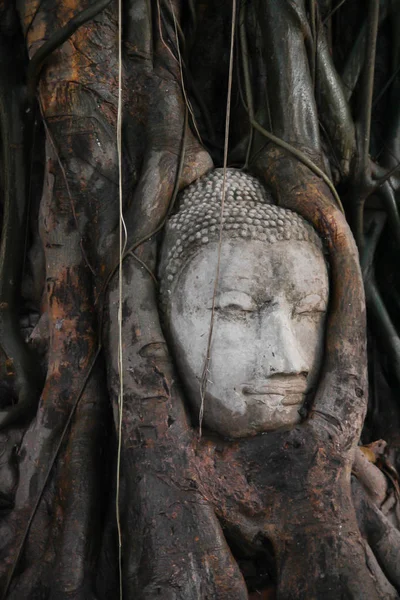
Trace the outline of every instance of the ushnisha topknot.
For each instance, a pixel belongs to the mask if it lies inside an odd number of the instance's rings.
[[[178,212],[171,217],[166,225],[159,271],[161,309],[166,310],[175,279],[188,259],[195,254],[199,247],[210,242],[219,240],[220,230],[222,192],[224,169],[218,168],[205,175],[183,190],[178,197]],[[237,169],[229,168],[227,172],[223,218],[223,239],[241,238],[245,240],[250,239],[272,243],[287,240],[309,241],[322,249],[322,243],[315,231],[302,217],[292,211],[273,204],[272,196],[255,177]]]

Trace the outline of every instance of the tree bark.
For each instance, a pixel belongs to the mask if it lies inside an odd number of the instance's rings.
[[[334,178],[348,214],[360,197],[351,198],[362,151],[355,133],[355,103],[345,89],[336,57],[342,47],[353,57],[346,40],[355,21],[347,4],[340,8],[327,1],[273,0],[239,6],[236,38],[229,162],[260,177],[279,205],[299,213],[313,225],[326,246],[330,268],[331,291],[324,360],[316,397],[303,423],[293,429],[233,441],[205,431],[200,438],[188,412],[186,397],[163,334],[158,311],[157,264],[163,225],[176,206],[178,192],[222,162],[232,3],[131,0],[123,2],[122,83],[118,79],[118,2],[18,0],[18,17],[13,2],[0,2],[0,97],[2,224],[0,255],[0,441],[5,447],[0,468],[0,590],[3,598],[100,599],[119,596],[149,600],[161,595],[170,600],[245,600],[257,592],[280,599],[303,598],[399,598],[400,576],[395,557],[400,547],[400,533],[381,510],[385,494],[371,482],[380,480],[398,491],[397,474],[386,466],[375,480],[368,468],[360,469],[359,443],[368,403],[366,306],[358,250],[330,177]],[[373,156],[368,164],[368,195],[391,184],[384,205],[396,215],[397,173],[390,173],[398,146],[397,74],[390,92],[390,129],[373,124],[375,137],[387,129],[384,159]],[[19,332],[21,286],[26,278],[22,232],[29,217],[29,202],[38,206],[38,233],[33,230],[26,240],[39,258],[31,275],[36,289],[27,294],[42,316],[35,330],[46,352],[31,351]],[[40,145],[43,174],[42,197],[30,199],[29,153]],[[384,54],[389,34],[382,24],[392,9],[395,33],[399,14],[384,1],[377,55]],[[117,121],[119,85],[123,101],[122,183],[119,179]],[[119,185],[122,189],[127,248],[120,257]],[[344,33],[330,14],[333,8],[350,19]],[[381,356],[380,373],[390,378],[396,357],[388,352],[388,376]],[[397,337],[392,308],[385,322]],[[122,338],[123,399],[119,358],[120,334]],[[396,216],[389,231],[397,240]],[[256,571],[253,584],[244,564]],[[392,59],[397,66],[398,46],[395,42]],[[118,272],[122,261],[122,299]],[[35,147],[31,130],[41,139]],[[330,24],[325,30],[319,11]],[[5,55],[11,47],[16,60]]]

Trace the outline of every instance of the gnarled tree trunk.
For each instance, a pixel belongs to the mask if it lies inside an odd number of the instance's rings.
[[[395,556],[400,547],[396,518],[383,507],[389,493],[400,495],[394,463],[398,446],[399,410],[393,399],[400,383],[399,288],[393,274],[400,247],[400,220],[398,211],[399,109],[398,84],[399,8],[389,0],[332,4],[329,0],[271,0],[248,3],[166,0],[122,0],[122,39],[120,39],[117,1],[3,1],[0,5],[0,105],[2,220],[0,259],[0,435],[4,458],[0,465],[0,588],[4,598],[123,598],[185,600],[267,598],[398,598],[400,575]],[[324,361],[317,396],[304,422],[294,429],[233,441],[205,431],[200,439],[159,322],[156,272],[162,229],[181,190],[223,161],[227,94],[231,105],[228,164],[257,175],[270,189],[277,203],[304,216],[323,239],[329,254],[331,294]],[[358,446],[386,436],[392,453],[379,453],[365,465]],[[232,90],[228,91],[231,24],[235,16]],[[127,244],[120,249],[120,188]],[[41,316],[33,331],[18,327],[33,313]],[[117,151],[118,108],[122,109],[122,155]],[[369,381],[367,370],[367,334],[370,326]],[[388,92],[379,93],[389,79]]]

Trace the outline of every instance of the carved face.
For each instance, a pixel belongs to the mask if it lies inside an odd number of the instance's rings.
[[[222,242],[219,285],[216,297],[214,327],[205,400],[203,425],[226,436],[239,437],[295,425],[300,419],[299,410],[304,403],[307,394],[312,393],[316,384],[323,351],[324,326],[329,292],[328,274],[322,252],[312,242],[288,240],[272,244],[253,240],[226,240]],[[188,261],[176,281],[172,292],[169,330],[180,374],[196,412],[200,407],[200,386],[207,346],[218,251],[218,244],[213,242],[202,246],[193,258]]]

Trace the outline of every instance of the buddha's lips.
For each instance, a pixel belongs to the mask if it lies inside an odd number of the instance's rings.
[[[249,384],[245,384],[242,389],[243,394],[248,395],[277,395],[285,397],[299,394],[304,395],[307,391],[307,382],[305,378],[291,380],[286,380],[282,379],[278,381],[272,381],[256,382]]]

